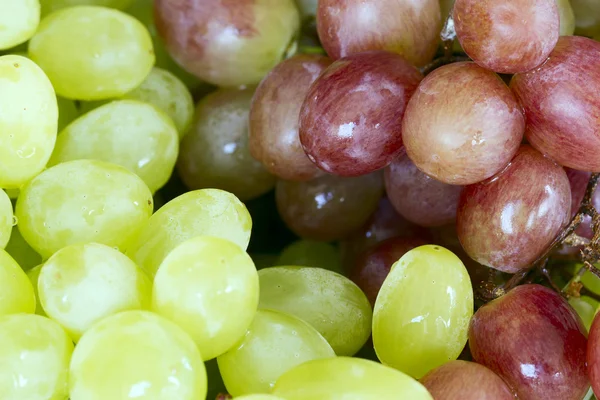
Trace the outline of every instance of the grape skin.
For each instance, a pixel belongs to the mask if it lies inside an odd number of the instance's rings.
[[[9,197],[6,192],[0,189],[0,250],[6,247],[11,237],[12,230],[13,224],[13,207]]]
[[[34,313],[36,305],[36,301],[32,285],[25,273],[8,253],[0,248],[0,292],[2,295],[2,301],[0,301],[0,315],[23,313]]]
[[[2,28],[0,31],[0,50],[9,49],[27,41],[33,36],[38,26],[40,19],[40,4],[39,0],[0,0],[0,25]]]
[[[41,304],[38,288],[38,283],[39,277],[43,263],[35,267],[30,269],[26,274],[30,281],[33,288],[36,301],[35,314],[42,316],[47,317],[47,315],[43,308]]]

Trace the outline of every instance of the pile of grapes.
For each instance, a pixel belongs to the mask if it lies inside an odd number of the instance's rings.
[[[588,400],[600,395],[600,300],[600,136],[600,0],[0,0],[0,400],[433,400]]]

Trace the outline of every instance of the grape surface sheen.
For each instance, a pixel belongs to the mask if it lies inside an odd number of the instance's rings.
[[[31,313],[35,312],[36,302],[33,288],[25,273],[8,253],[0,248],[0,315],[22,313]]]

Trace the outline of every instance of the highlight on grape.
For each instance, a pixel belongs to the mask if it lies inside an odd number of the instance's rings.
[[[0,400],[600,400],[600,237],[600,0],[0,0]]]

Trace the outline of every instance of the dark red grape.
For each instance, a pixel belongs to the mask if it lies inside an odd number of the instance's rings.
[[[514,76],[510,85],[525,110],[527,126],[525,134],[529,143],[541,152],[550,156],[562,165],[583,171],[600,172],[600,95],[600,43],[588,38],[573,36],[565,36],[560,38],[548,61],[536,70]]]
[[[588,339],[587,354],[587,365],[589,378],[595,395],[600,397],[600,318],[595,318],[590,328]]]
[[[472,318],[469,331],[469,345],[475,361],[489,368],[505,380],[517,393],[519,399],[524,400],[536,399],[559,400],[581,400],[590,386],[586,373],[586,349],[587,343],[585,328],[577,314],[559,294],[543,286],[530,284],[516,287],[503,296],[481,307]]]
[[[542,254],[569,220],[571,208],[571,195],[569,181],[563,168],[528,145],[523,145],[509,165],[499,174],[483,182],[465,187],[460,198],[457,219],[457,230],[460,241],[467,254],[481,264],[506,272],[513,273],[528,266]]]
[[[309,157],[318,167],[327,172],[344,176],[359,176],[383,168],[399,155],[402,149],[401,121],[408,101],[422,77],[418,70],[397,54],[383,51],[370,51],[351,55],[335,62],[324,71],[311,87],[300,112],[300,140],[304,149]]]
[[[495,73],[484,69],[471,62],[461,62],[444,66],[435,70],[422,81],[407,106],[402,126],[404,145],[409,156],[419,169],[438,180],[449,184],[464,185],[476,183],[492,176],[504,168],[516,152],[522,140],[525,122],[520,108],[515,98],[506,85]]]

